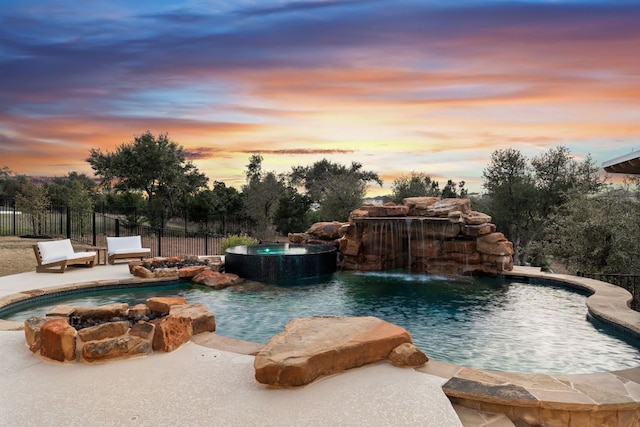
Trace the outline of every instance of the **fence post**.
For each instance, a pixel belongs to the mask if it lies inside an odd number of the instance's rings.
[[[69,206],[66,206],[66,237],[70,239],[71,237],[71,228],[72,224],[71,217],[71,210]]]
[[[96,221],[97,219],[95,209],[92,213],[92,245],[95,247],[97,244],[97,228]]]
[[[16,235],[17,233],[17,216],[15,204],[14,202],[13,209],[13,233],[11,234]]]
[[[157,242],[157,253],[159,257],[162,256],[162,242],[163,232],[163,228],[157,228],[157,233],[158,237]]]

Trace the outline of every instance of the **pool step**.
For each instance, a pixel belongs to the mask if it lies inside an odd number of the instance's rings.
[[[452,405],[461,422],[464,427],[515,427],[515,424],[504,414],[485,412],[456,405]]]

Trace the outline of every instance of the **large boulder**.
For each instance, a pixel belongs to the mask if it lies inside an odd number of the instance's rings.
[[[343,228],[342,230],[343,223],[335,221],[331,222],[322,222],[314,223],[306,232],[307,235],[313,236],[321,240],[334,240],[342,237],[343,233]]]
[[[140,303],[141,304],[137,304],[133,307],[128,308],[127,317],[140,319],[146,316],[149,316],[150,312],[149,308],[146,304]]]
[[[130,272],[133,276],[143,278],[151,278],[155,277],[155,273],[141,265],[138,265],[134,264],[129,266]]]
[[[509,256],[513,255],[513,244],[504,237],[503,233],[497,232],[488,234],[477,237],[476,241],[477,251],[482,254],[500,256]]]
[[[428,197],[410,197],[403,199],[402,204],[408,207],[409,209],[426,210],[435,203],[441,200],[439,197]]]
[[[147,354],[152,351],[151,345],[149,341],[139,337],[127,335],[113,338],[102,341],[92,341],[85,344],[82,348],[82,358],[88,362],[93,362],[109,360],[113,359]]]
[[[194,265],[196,266],[191,266],[183,267],[178,270],[178,274],[180,278],[191,278],[196,276],[200,273],[205,270],[209,270],[210,268],[209,266],[201,265]]]
[[[450,212],[457,211],[462,212],[460,213],[466,215],[471,214],[470,199],[464,198],[448,198],[436,202],[429,206],[427,210],[427,216],[432,217],[447,218]]]
[[[462,215],[465,223],[471,225],[480,225],[490,223],[492,219],[492,217],[484,213],[475,211],[470,212]]]
[[[124,303],[114,303],[95,307],[76,307],[71,315],[74,318],[81,322],[85,321],[86,319],[90,319],[98,321],[103,320],[108,320],[117,317],[121,318],[125,317],[128,310],[128,304]]]
[[[394,348],[404,343],[411,343],[411,336],[405,329],[374,317],[324,317],[318,317],[293,319],[285,327],[284,331],[274,336],[261,350],[256,356],[254,361],[255,377],[258,382],[269,385],[286,387],[306,385],[321,376],[330,375],[356,367],[386,359]]]
[[[159,351],[170,352],[176,349],[188,341],[193,336],[192,320],[187,317],[181,317],[169,315],[166,317],[152,321],[155,327],[152,345],[154,351]]]
[[[465,236],[470,237],[476,237],[492,233],[496,231],[496,224],[486,223],[485,224],[475,225],[466,225],[462,228],[462,232]]]
[[[155,330],[155,325],[151,323],[143,321],[139,321],[132,326],[128,332],[129,336],[134,336],[142,338],[146,340],[152,340]]]
[[[350,212],[350,219],[363,218],[369,217],[369,211],[361,209],[356,209]]]
[[[409,212],[409,207],[402,205],[365,205],[356,210],[356,211],[360,211],[367,212],[367,217],[406,217]],[[358,215],[358,212],[355,215],[352,211],[352,216]]]
[[[204,285],[210,287],[214,289],[223,289],[243,282],[244,279],[240,278],[238,275],[231,273],[222,273],[215,271],[209,270],[205,270],[193,278],[192,277],[192,282],[198,284]]]
[[[213,332],[216,328],[216,323],[214,314],[208,310],[206,306],[200,303],[196,303],[192,304],[188,304],[175,306],[171,307],[169,315],[191,319],[193,332],[193,335],[204,332]]]
[[[75,360],[76,344],[76,330],[71,326],[66,318],[56,318],[48,321],[41,326],[40,331],[41,346],[40,351],[42,356],[54,360],[63,362]]]
[[[186,298],[182,297],[153,297],[146,300],[146,304],[151,311],[157,313],[168,314],[172,306],[181,305],[187,304]]]
[[[78,330],[78,336],[82,341],[87,342],[119,337],[127,332],[129,328],[129,323],[126,321],[118,321],[116,322],[109,322],[99,325],[85,328]]]
[[[32,352],[36,352],[40,351],[41,343],[41,339],[40,335],[41,331],[41,327],[48,321],[52,319],[48,318],[42,317],[32,317],[27,319],[24,323],[24,327],[25,337],[27,344]]]
[[[403,343],[392,350],[388,358],[389,362],[398,367],[417,367],[425,364],[429,359],[421,350],[414,345],[409,343]]]

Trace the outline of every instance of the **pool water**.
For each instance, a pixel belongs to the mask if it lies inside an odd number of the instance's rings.
[[[586,296],[561,287],[508,282],[491,279],[462,278],[458,280],[411,274],[342,272],[319,284],[292,286],[265,285],[253,282],[220,291],[193,285],[181,285],[138,292],[127,290],[103,292],[98,295],[77,297],[71,300],[48,302],[46,306],[24,310],[3,318],[20,321],[34,315],[42,315],[51,307],[61,303],[79,305],[100,305],[115,302],[139,303],[152,296],[176,295],[185,297],[188,302],[202,302],[215,314],[218,334],[247,341],[264,342],[281,331],[290,318],[318,315],[374,316],[406,328],[411,334],[415,344],[431,358],[461,365],[503,371],[533,373],[584,373],[623,369],[640,365],[640,349],[632,344],[608,333],[587,320]]]

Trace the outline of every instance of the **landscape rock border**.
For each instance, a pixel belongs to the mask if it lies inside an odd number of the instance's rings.
[[[216,289],[223,289],[227,287],[242,283],[244,279],[235,274],[221,272],[224,263],[222,256],[199,256],[189,255],[178,257],[159,257],[149,258],[138,261],[133,261],[129,262],[129,270],[132,275],[139,278],[150,279],[189,279],[193,283],[207,286]]]
[[[155,297],[147,300],[145,304],[139,304],[130,308],[125,303],[117,303],[96,307],[57,306],[50,310],[46,317],[31,317],[24,322],[25,339],[30,350],[47,360],[62,362],[82,361],[87,362],[98,362],[144,355],[157,351],[171,352],[191,339],[193,335],[205,332],[212,332],[216,330],[215,316],[202,303],[188,304],[183,297]]]

